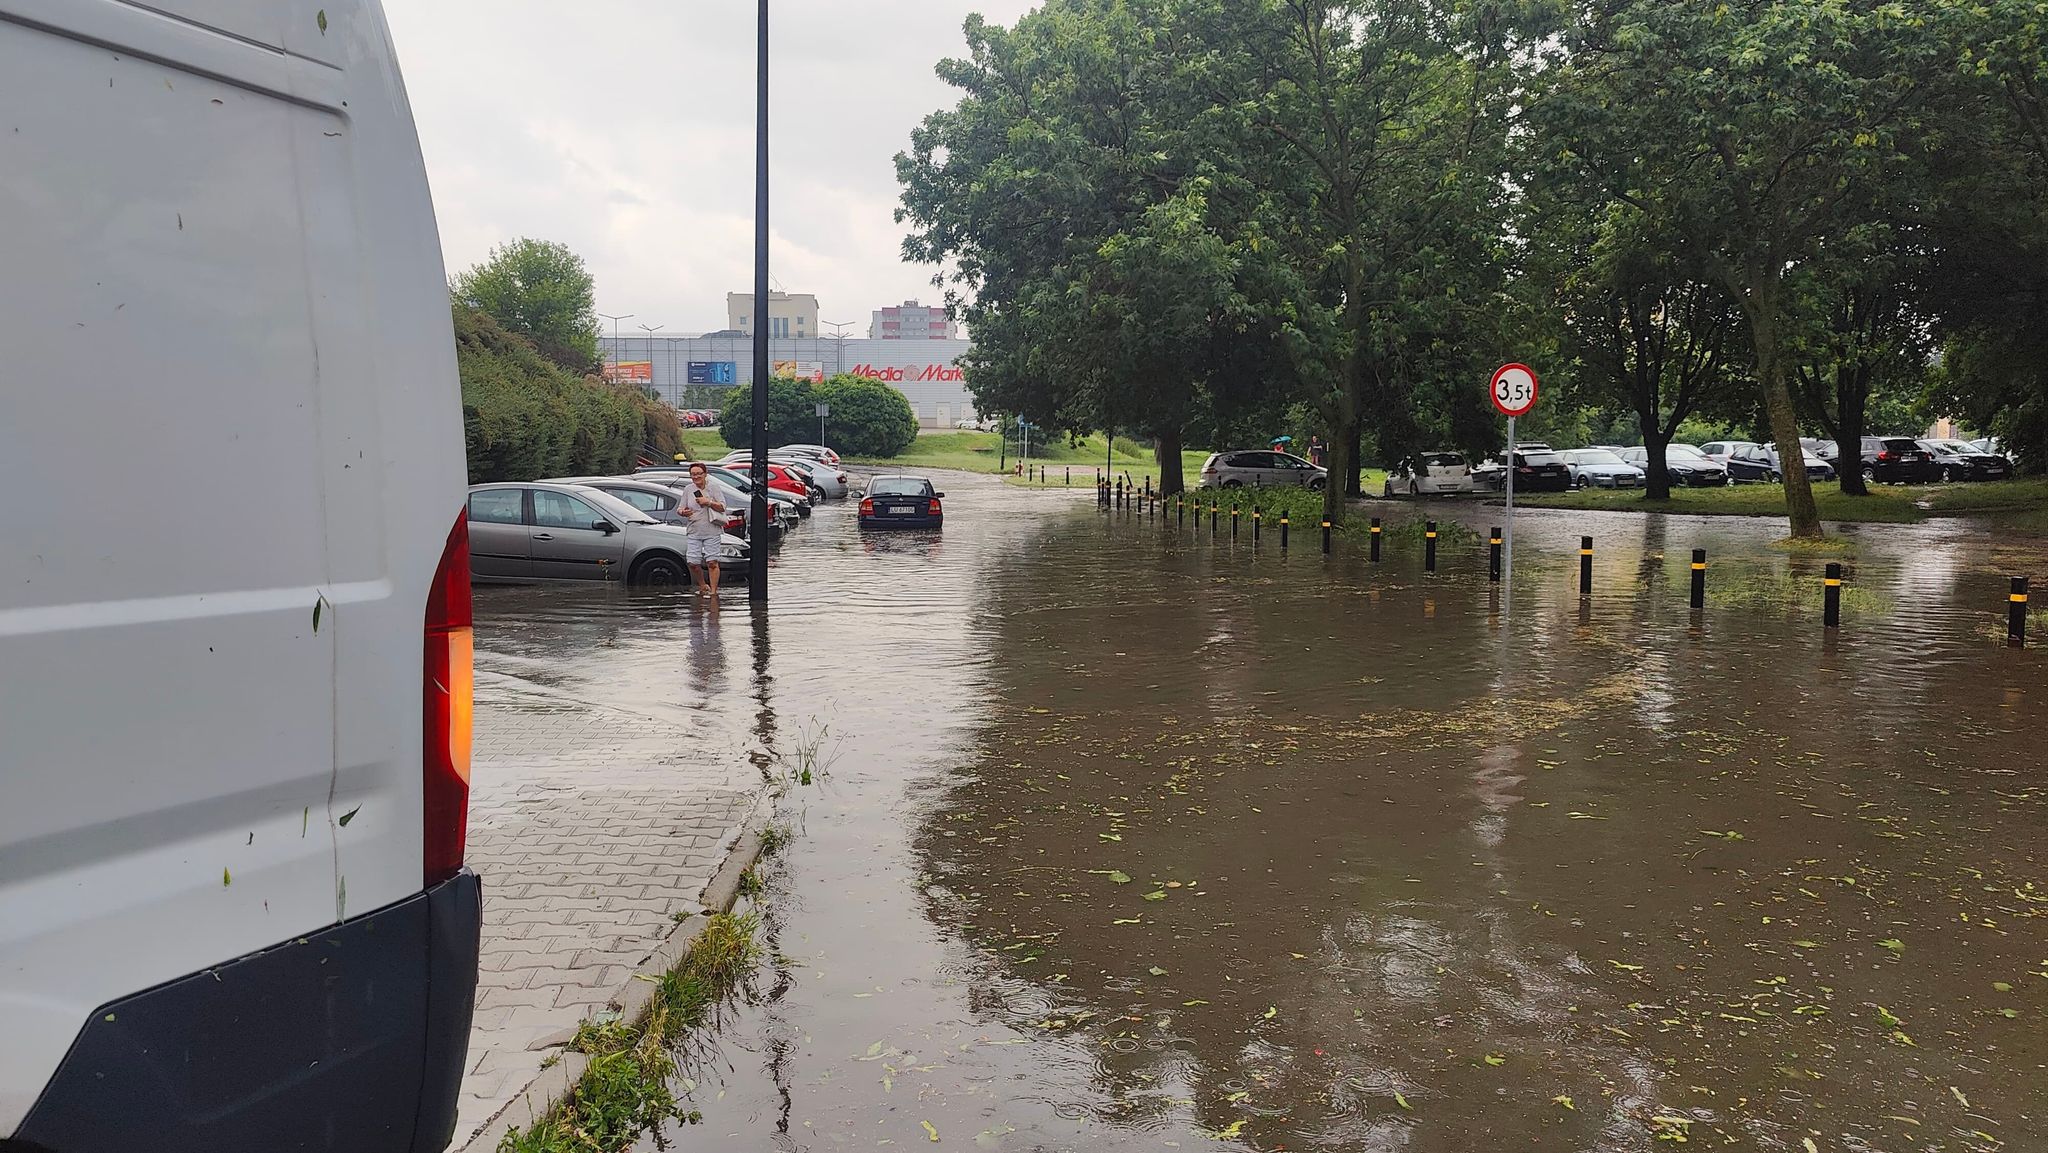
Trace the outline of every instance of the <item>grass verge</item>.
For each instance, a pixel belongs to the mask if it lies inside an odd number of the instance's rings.
[[[2015,480],[1915,486],[1874,485],[1867,497],[1846,496],[1835,483],[1813,486],[1819,512],[1823,520],[1851,523],[1919,523],[1933,518],[1966,516],[1984,519],[2009,532],[2048,537],[2048,477]],[[1596,489],[1557,494],[1518,494],[1518,502],[1534,507],[1710,515],[1781,517],[1786,515],[1783,485],[1755,485],[1673,490],[1668,500],[1651,501],[1642,493]]]
[[[663,976],[651,1004],[638,1021],[585,1022],[570,1046],[591,1060],[570,1095],[529,1129],[513,1129],[499,1145],[499,1153],[617,1153],[669,1120],[696,1121],[695,1114],[682,1109],[671,1087],[676,1070],[672,1044],[678,1034],[702,1024],[711,1009],[726,997],[754,963],[759,951],[755,940],[758,918],[751,913],[714,915],[679,966]]]

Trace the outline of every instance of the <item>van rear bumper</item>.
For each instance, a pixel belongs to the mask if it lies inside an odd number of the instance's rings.
[[[396,904],[102,1006],[94,1012],[12,1140],[0,1139],[0,1153],[129,1153],[133,1151],[326,1150],[371,1153],[440,1153],[451,1138],[473,1007],[480,929],[480,882],[466,869],[456,877]]]

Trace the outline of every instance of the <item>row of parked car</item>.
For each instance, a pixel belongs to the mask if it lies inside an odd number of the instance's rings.
[[[692,487],[689,462],[642,467],[625,475],[564,477],[531,482],[501,482],[471,486],[468,503],[472,579],[485,583],[539,580],[621,580],[636,585],[673,586],[689,581],[685,560],[686,516],[678,510],[686,490]],[[753,547],[773,548],[820,503],[849,496],[852,487],[835,451],[821,445],[787,445],[769,454],[765,520],[754,525],[750,452],[738,451],[706,466],[705,494],[727,506],[718,556],[735,583],[745,580]]]
[[[721,414],[716,410],[683,409],[678,411],[679,422],[686,428],[712,427],[720,422]]]
[[[1996,440],[1970,442],[1951,439],[1866,436],[1858,468],[1868,482],[1897,484],[2007,479],[2013,474],[2012,460],[2000,453]],[[1645,487],[1650,462],[1646,447],[1598,446],[1558,451],[1542,443],[1518,444],[1512,465],[1517,490],[1537,492],[1589,488],[1629,489]],[[1784,473],[1777,447],[1753,442],[1721,441],[1698,445],[1675,443],[1666,446],[1664,468],[1672,486],[1698,487],[1748,483],[1781,483]],[[1463,455],[1452,451],[1420,454],[1388,475],[1387,495],[1423,495],[1504,490],[1510,465],[1498,457],[1470,467]],[[1802,438],[1802,461],[1810,479],[1825,481],[1839,478],[1838,448],[1833,442]]]

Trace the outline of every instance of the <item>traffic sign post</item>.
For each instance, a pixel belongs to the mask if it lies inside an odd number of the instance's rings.
[[[1508,587],[1511,607],[1512,588],[1513,504],[1515,471],[1516,419],[1532,410],[1537,398],[1539,383],[1534,371],[1522,363],[1509,363],[1494,371],[1489,383],[1490,397],[1495,407],[1507,417],[1507,445],[1504,461],[1505,522],[1503,553],[1504,582]]]
[[[825,432],[826,420],[830,413],[829,403],[819,402],[815,406],[815,413],[819,419],[820,425],[819,444],[821,448],[826,446]]]

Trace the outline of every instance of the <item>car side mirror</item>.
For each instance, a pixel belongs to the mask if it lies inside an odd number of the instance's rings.
[[[943,499],[946,495],[943,491],[933,493],[934,498],[938,498]]]
[[[592,523],[591,528],[610,536],[620,531],[619,527],[608,520],[600,519]]]

